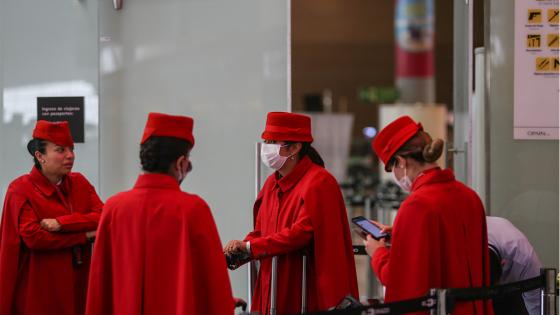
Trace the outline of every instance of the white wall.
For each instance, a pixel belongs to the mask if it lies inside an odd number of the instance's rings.
[[[0,186],[0,200],[4,199],[4,193],[8,185],[14,178],[30,171],[33,164],[31,156],[27,153],[26,145],[31,136],[36,119],[36,105],[38,96],[85,96],[85,143],[76,145],[76,162],[74,170],[81,172],[99,189],[98,93],[97,1],[52,0],[46,1],[20,0],[16,1],[0,0]]]

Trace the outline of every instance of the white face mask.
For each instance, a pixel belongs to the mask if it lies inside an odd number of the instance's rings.
[[[393,167],[392,172],[393,181],[406,193],[410,193],[412,185],[412,182],[406,173],[406,168],[404,168],[404,176],[399,180],[396,176],[395,171],[395,167]]]
[[[271,144],[263,143],[261,147],[261,158],[263,162],[266,166],[275,170],[279,170],[285,163],[290,156],[281,156],[279,152],[282,146],[283,145],[277,144]]]

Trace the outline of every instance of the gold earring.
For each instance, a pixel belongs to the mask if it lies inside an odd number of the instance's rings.
[[[46,160],[42,160],[41,163],[44,164],[46,163]]]

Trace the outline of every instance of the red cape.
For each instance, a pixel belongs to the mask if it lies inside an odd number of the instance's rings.
[[[390,302],[424,296],[430,288],[457,288],[489,286],[489,263],[485,213],[481,202],[476,193],[455,179],[451,171],[437,168],[427,171],[416,179],[412,188],[412,192],[401,205],[394,223],[390,249],[383,248],[377,249],[372,258],[372,267],[386,288],[385,302]],[[493,314],[490,301],[478,301],[476,302],[458,303],[453,314]]]
[[[10,186],[7,191],[5,198],[0,229],[0,315],[11,315],[14,299],[17,276],[17,271],[20,264],[19,258],[20,254],[21,241],[18,230],[19,214],[26,200],[25,196],[21,190],[17,193],[14,193],[14,187]]]
[[[8,188],[5,198],[0,229],[0,315],[10,315],[18,310],[26,314],[83,314],[85,305],[90,251],[84,232],[96,229],[101,209],[103,205],[91,184],[80,173],[69,173],[60,185],[66,195],[65,201],[71,203],[71,210],[65,207],[55,192],[55,187],[34,167],[31,173],[20,177],[12,182]],[[57,218],[64,231],[53,233],[43,230],[38,223],[45,218]],[[72,266],[72,247],[81,244],[83,264],[79,269]]]
[[[140,175],[133,189],[116,195],[107,201],[101,220],[93,255],[88,292],[87,315],[134,314],[200,314],[221,315],[233,313],[234,304],[226,264],[216,226],[208,206],[201,198],[181,191],[175,179],[167,175],[153,174]]]
[[[267,312],[270,297],[268,289],[271,275],[270,261],[267,257],[279,254],[278,280],[278,314],[299,313],[301,302],[301,256],[298,250],[286,252],[286,247],[303,241],[301,232],[294,233],[294,225],[302,223],[293,221],[304,211],[310,217],[312,233],[312,245],[300,249],[309,250],[308,271],[308,311],[324,310],[337,305],[348,293],[358,299],[358,290],[351,238],[346,210],[340,189],[335,179],[323,168],[312,163],[306,156],[298,164],[294,170],[283,179],[278,179],[276,173],[269,177],[258,196],[254,206],[255,230],[245,239],[250,241],[252,254],[262,260],[257,287],[254,294],[253,309],[262,313]],[[283,199],[279,219],[273,219],[278,215],[273,208],[279,203],[272,198],[280,193],[278,187],[282,188]],[[264,223],[258,229],[256,220],[260,211],[265,211],[260,219]],[[266,222],[273,222],[279,234],[269,227],[271,223]],[[286,240],[293,244],[278,245]]]

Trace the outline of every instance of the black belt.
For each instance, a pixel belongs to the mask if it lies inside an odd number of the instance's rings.
[[[514,293],[518,293],[543,288],[545,285],[545,276],[541,275],[537,277],[517,282],[490,287],[468,288],[446,289],[446,304],[449,306],[456,302],[460,302],[480,300],[486,300]],[[383,304],[364,306],[352,309],[340,310],[324,311],[309,313],[311,315],[364,315],[387,314],[404,314],[416,312],[424,312],[436,309],[438,298],[434,295],[428,295],[424,297]]]

